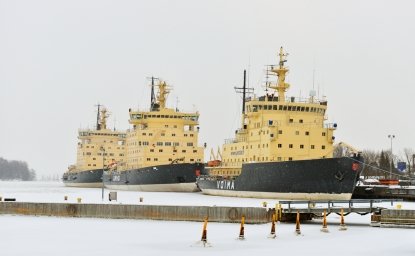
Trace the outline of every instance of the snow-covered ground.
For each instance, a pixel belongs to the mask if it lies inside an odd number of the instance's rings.
[[[63,218],[0,215],[0,256],[19,255],[89,255],[193,255],[274,255],[283,254],[298,255],[302,254],[313,255],[415,255],[415,229],[377,228],[369,227],[370,217],[352,214],[345,217],[348,231],[338,231],[339,216],[335,215],[328,216],[330,233],[320,233],[321,224],[318,220],[301,225],[302,237],[294,234],[295,225],[288,223],[279,223],[276,229],[277,239],[267,239],[271,224],[245,225],[246,240],[242,241],[237,240],[240,224],[208,223],[208,239],[212,246],[207,248],[200,247],[196,244],[201,239],[202,222],[170,222],[166,221]],[[63,198],[66,194],[71,202],[76,202],[76,197],[81,197],[84,203],[101,203],[101,189],[68,188],[57,182],[0,182],[0,197],[13,197],[20,201],[47,202],[64,202]],[[118,191],[119,201],[110,203],[139,204],[139,197],[143,197],[146,204],[181,205],[204,205],[255,206],[260,207],[265,200],[270,206],[275,204],[276,200],[231,198],[207,196],[196,193],[160,193],[128,192]],[[402,208],[415,208],[415,204],[404,202]],[[106,198],[110,190],[105,190]]]

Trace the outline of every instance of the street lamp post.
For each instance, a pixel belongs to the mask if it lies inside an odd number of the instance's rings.
[[[102,178],[101,176],[102,182],[102,201],[104,201],[104,178],[105,156],[105,149],[102,145],[100,148],[100,149],[102,152]]]
[[[392,142],[395,137],[395,135],[391,134],[393,135],[388,135],[389,140],[390,138],[391,144],[391,152],[390,167],[390,179],[392,179],[392,175],[393,161],[393,153],[392,148],[393,150],[393,146]]]

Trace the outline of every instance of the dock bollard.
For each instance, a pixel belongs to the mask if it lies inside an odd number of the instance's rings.
[[[244,234],[244,229],[245,217],[246,216],[242,215],[240,229],[239,235],[238,239],[240,240],[244,240],[245,239]]]
[[[327,225],[326,214],[326,210],[324,210],[323,213],[323,225],[321,229],[321,232],[328,233],[329,231]]]
[[[339,229],[340,231],[344,231],[347,230],[347,226],[345,225],[344,218],[344,212],[342,208],[341,211],[341,216]]]
[[[300,214],[298,210],[297,209],[296,223],[296,227],[295,231],[296,235],[301,235],[300,224]]]
[[[64,198],[65,202],[66,201],[68,200],[68,196],[65,195]]]
[[[78,204],[79,203],[83,202],[82,201],[82,200],[79,196],[77,199]]]
[[[275,237],[276,239],[275,229],[275,225],[276,215],[275,212],[272,216],[272,222],[271,231],[269,235],[268,234],[268,238],[274,239]]]

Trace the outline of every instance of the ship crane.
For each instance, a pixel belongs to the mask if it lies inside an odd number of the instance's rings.
[[[210,161],[207,163],[209,167],[218,166],[221,164],[222,160],[222,154],[220,153],[220,149],[219,146],[216,155],[212,147],[211,149],[210,156]]]

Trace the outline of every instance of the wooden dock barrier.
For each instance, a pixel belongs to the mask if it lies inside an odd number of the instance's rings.
[[[24,215],[47,216],[81,217],[102,218],[131,219],[145,219],[160,220],[183,221],[202,221],[207,215],[210,222],[216,222],[235,223],[239,222],[243,215],[245,218],[245,223],[250,224],[254,224],[267,223],[271,221],[272,213],[268,212],[266,208],[254,207],[227,207],[215,206],[211,207],[207,206],[176,206],[154,205],[132,205],[112,204],[50,203],[11,202],[0,202],[0,214],[13,214]]]
[[[380,218],[380,227],[400,227],[411,228],[415,228],[415,210],[392,209],[384,209],[386,210],[382,210]]]

